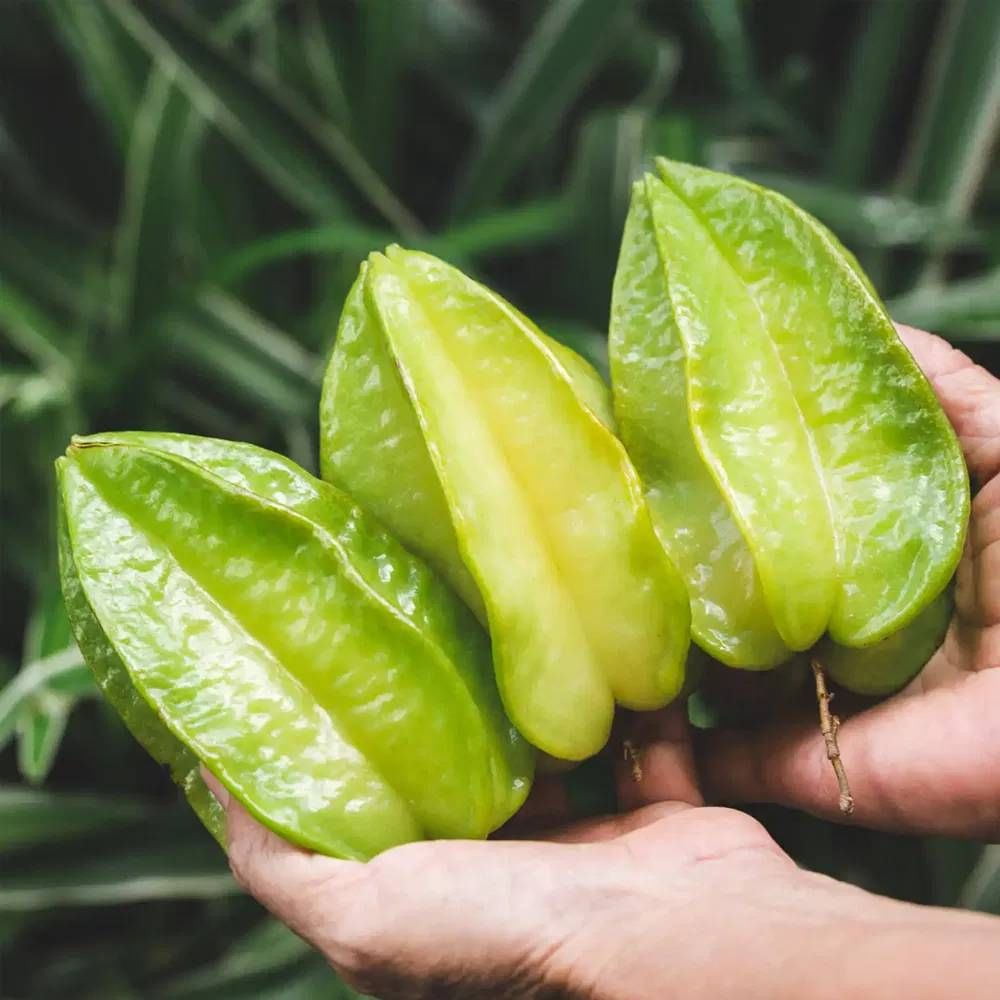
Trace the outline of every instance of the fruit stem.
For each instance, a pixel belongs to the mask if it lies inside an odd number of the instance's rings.
[[[812,658],[810,662],[815,681],[816,696],[819,710],[820,727],[826,746],[826,753],[836,775],[839,791],[839,809],[846,816],[850,816],[854,810],[854,800],[841,757],[837,734],[840,724],[840,719],[830,711],[829,704],[833,697],[828,689],[824,671],[818,659]]]
[[[625,759],[630,765],[632,781],[637,784],[641,783],[643,775],[639,753],[633,742],[627,738],[623,743],[623,753]]]

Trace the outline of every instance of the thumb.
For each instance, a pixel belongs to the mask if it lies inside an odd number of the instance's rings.
[[[349,914],[355,910],[365,876],[365,866],[359,862],[329,858],[292,845],[260,824],[206,767],[201,767],[203,780],[225,811],[229,865],[237,882],[276,917],[338,964],[338,942],[344,940]]]

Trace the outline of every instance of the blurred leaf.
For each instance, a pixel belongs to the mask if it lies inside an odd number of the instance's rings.
[[[240,938],[216,961],[166,985],[156,996],[164,1000],[198,1000],[203,997],[207,1000],[223,995],[229,997],[242,987],[259,986],[260,976],[278,971],[287,974],[289,968],[311,953],[311,947],[288,928],[274,920],[268,919]]]
[[[33,303],[0,276],[0,334],[40,368],[49,370],[54,377],[68,384],[72,381],[73,362],[68,350],[68,336]]]
[[[465,257],[473,258],[509,251],[519,251],[564,239],[573,224],[573,206],[565,197],[532,202],[485,214],[454,225],[438,235],[427,238],[424,242],[439,249],[442,254],[460,258]]]
[[[19,711],[16,722],[18,745],[18,770],[29,783],[38,784],[46,778],[55,760],[69,716],[78,699],[78,695],[58,690],[57,682],[43,685],[30,697]],[[72,645],[73,641],[70,625],[65,611],[59,586],[51,582],[42,592],[26,631],[24,657],[26,663],[56,653]],[[85,691],[90,694],[94,686],[85,680]]]
[[[918,288],[909,293],[889,300],[887,306],[894,319],[923,329],[944,331],[957,335],[968,332],[976,339],[1000,340],[1000,269],[982,275],[938,286],[932,285]],[[984,332],[984,322],[993,333]]]
[[[392,233],[368,228],[351,222],[339,222],[320,227],[288,231],[264,237],[249,245],[239,248],[218,262],[211,270],[210,279],[220,286],[231,286],[239,283],[261,268],[278,261],[306,254],[316,255],[346,253],[360,257],[391,242]]]
[[[941,206],[949,218],[959,220],[968,216],[992,157],[1000,126],[1000,5],[990,0],[950,0],[935,44],[918,109],[912,138],[899,181],[899,190],[919,201]],[[933,282],[941,278],[939,255],[929,261],[920,280]]]
[[[320,0],[303,0],[300,15],[300,43],[302,56],[313,82],[313,86],[322,107],[331,121],[346,132],[350,132],[351,114],[343,83],[342,74],[326,20],[320,8]]]
[[[60,33],[75,59],[86,86],[108,121],[119,149],[123,151],[127,148],[140,99],[146,67],[134,44],[107,15],[99,2],[74,0],[45,0],[54,26]]]
[[[642,111],[628,109],[595,113],[584,124],[575,150],[568,187],[574,210],[573,238],[569,244],[570,267],[563,275],[568,286],[566,295],[585,316],[604,325],[609,311],[612,282],[633,183],[648,165],[646,145],[648,118]]]
[[[963,887],[959,900],[959,905],[966,908],[1000,916],[1000,845],[992,844],[985,847],[979,860]]]
[[[18,743],[18,769],[24,779],[34,785],[41,784],[48,775],[53,765],[61,743],[68,719],[76,702],[75,698],[44,689],[36,695],[30,708],[19,715],[16,728]]]
[[[941,208],[919,204],[903,196],[871,193],[860,193],[794,175],[751,170],[745,172],[751,180],[781,192],[807,211],[815,215],[847,242],[879,247],[918,246],[973,246],[982,242],[982,234],[966,221],[950,219]]]
[[[919,23],[910,4],[894,2],[865,4],[862,28],[852,50],[844,77],[845,83],[838,107],[826,162],[826,172],[832,182],[841,187],[858,187],[870,179],[874,150],[878,144],[879,130],[887,126],[886,120],[893,89],[905,60],[909,55],[914,30]]]
[[[155,2],[144,4],[141,11],[126,0],[105,0],[110,10],[159,63],[177,66],[177,80],[202,113],[215,122],[288,200],[306,212],[322,218],[343,215],[345,204],[335,179],[343,176],[388,221],[403,233],[418,231],[419,225],[368,164],[361,153],[341,131],[318,118],[291,93],[272,80],[253,74],[242,61],[208,38],[203,26],[194,18]]]
[[[749,39],[743,18],[743,3],[739,0],[690,0],[695,15],[712,49],[720,77],[729,95],[738,101],[747,101],[755,95],[758,89]]]
[[[360,94],[356,103],[357,113],[355,118],[360,141],[374,167],[385,176],[391,168],[393,140],[395,136],[399,90],[409,48],[408,43],[415,25],[417,8],[413,0],[367,0],[360,7],[360,49],[362,61]]]
[[[100,238],[68,232],[65,226],[56,227],[51,221],[32,218],[24,212],[24,206],[4,206],[1,210],[5,222],[0,228],[0,273],[7,277],[29,297],[55,316],[79,318],[86,310],[89,286],[94,282],[101,251]]]
[[[90,856],[74,852],[68,856],[62,854],[47,861],[33,860],[31,865],[6,865],[0,868],[0,912],[32,912],[62,906],[120,905],[124,903],[160,899],[212,899],[233,894],[239,891],[226,866],[224,858],[209,837],[187,842],[172,838],[153,838],[153,845],[127,850],[116,850]]]
[[[93,694],[97,691],[92,676],[75,645],[61,651],[31,662],[24,666],[0,692],[0,747],[10,740],[15,728],[20,712],[39,692],[48,688],[69,695]]]
[[[141,334],[169,297],[177,213],[177,186],[185,180],[178,169],[178,153],[190,122],[190,104],[166,70],[157,67],[150,74],[129,145],[124,188],[124,201],[115,247],[116,325],[120,331],[135,331]]]
[[[310,413],[318,398],[318,391],[313,380],[307,381],[262,355],[251,342],[252,337],[239,321],[235,326],[221,321],[201,305],[168,314],[163,320],[163,337],[173,358],[183,364],[189,375],[207,378],[209,382],[262,412],[284,417],[300,417]],[[257,327],[256,319],[250,325]]]
[[[634,5],[629,1],[609,4],[606,0],[553,0],[485,113],[481,132],[458,187],[454,203],[454,212],[465,215],[494,203],[507,182],[531,154],[535,145],[551,142],[552,131],[621,35]]]
[[[318,386],[322,376],[322,360],[301,347],[296,341],[245,306],[238,300],[220,290],[207,288],[199,296],[199,306],[240,341],[252,348],[279,368],[291,375]]]
[[[155,814],[150,806],[133,800],[103,796],[45,792],[8,785],[0,785],[0,852],[62,841],[71,841],[84,835],[117,829],[128,824],[151,820]]]
[[[418,18],[412,39],[414,61],[438,86],[445,98],[470,117],[476,118],[484,113],[491,93],[495,88],[495,75],[502,67],[499,42],[502,34],[500,26],[491,22],[482,6],[462,0],[414,0],[418,9]]]

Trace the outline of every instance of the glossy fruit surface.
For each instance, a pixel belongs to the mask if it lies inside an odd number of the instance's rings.
[[[610,341],[615,408],[624,441],[644,481],[658,531],[691,590],[694,638],[710,654],[730,666],[766,669],[815,644],[825,632],[842,647],[872,646],[909,624],[946,587],[960,556],[968,514],[968,477],[957,440],[931,389],[855,261],[826,229],[786,199],[735,177],[661,160],[658,177],[648,176],[635,187],[615,284]]]
[[[434,575],[342,494],[277,455],[248,445],[168,434],[134,433],[76,439],[58,466],[61,496],[63,589],[78,642],[107,696],[140,742],[171,770],[197,811],[218,836],[218,814],[196,770],[200,760],[262,821],[292,841],[328,854],[364,859],[398,843],[425,837],[480,837],[514,813],[530,786],[531,753],[502,713],[490,667],[488,641],[475,619]]]
[[[369,259],[348,299],[325,380],[321,411],[321,454],[323,477],[351,492],[407,544],[439,569],[490,627],[499,688],[510,717],[532,743],[553,756],[579,760],[598,751],[608,738],[615,703],[648,710],[669,702],[681,689],[690,615],[684,586],[655,536],[636,473],[612,429],[606,388],[587,362],[550,339],[498,295],[430,255],[392,248]]]

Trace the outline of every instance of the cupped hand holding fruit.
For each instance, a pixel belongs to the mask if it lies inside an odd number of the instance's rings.
[[[590,1000],[656,1000],[759,996],[777,1000],[826,1000],[878,996],[991,998],[1000,967],[996,922],[988,917],[903,904],[798,868],[756,820],[736,810],[700,805],[685,716],[674,708],[637,717],[624,735],[636,741],[642,777],[636,782],[632,763],[618,757],[617,794],[631,812],[567,824],[561,780],[542,778],[516,824],[490,842],[430,841],[396,847],[365,864],[328,858],[292,847],[252,819],[209,775],[206,779],[226,806],[231,866],[240,882],[277,916],[318,949],[351,984],[384,1000],[578,997]]]
[[[957,572],[954,615],[943,644],[916,678],[892,698],[845,719],[838,735],[856,801],[855,821],[865,825],[910,832],[950,834],[992,840],[1000,839],[1000,381],[941,339],[920,331],[901,327],[901,335],[930,380],[962,446],[975,488],[966,546]],[[814,717],[749,733],[730,732],[706,734],[700,748],[700,766],[709,795],[727,801],[773,801],[799,807],[822,816],[837,818],[836,783],[816,739]]]

